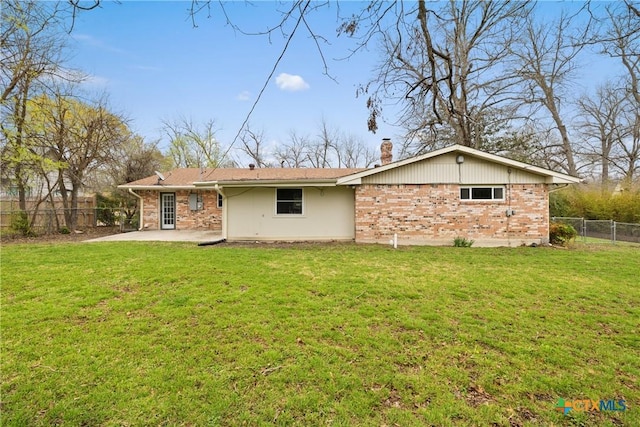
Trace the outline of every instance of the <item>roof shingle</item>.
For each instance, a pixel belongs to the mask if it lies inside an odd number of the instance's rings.
[[[160,183],[166,186],[186,186],[191,185],[195,182],[220,181],[269,181],[290,180],[295,181],[304,180],[335,179],[365,170],[361,168],[256,168],[252,170],[247,168],[224,168],[210,169],[190,168],[178,168],[164,174],[165,180]],[[153,175],[127,184],[126,187],[159,185],[159,176]]]

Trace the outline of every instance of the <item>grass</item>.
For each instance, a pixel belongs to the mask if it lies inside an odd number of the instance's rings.
[[[187,244],[125,243],[10,245],[2,247],[2,425],[305,425],[505,425],[640,425],[640,290],[638,286],[639,247],[579,245],[570,250],[539,248],[400,248],[349,245],[231,246],[199,247]],[[627,411],[561,414],[554,409],[558,399],[626,399]]]

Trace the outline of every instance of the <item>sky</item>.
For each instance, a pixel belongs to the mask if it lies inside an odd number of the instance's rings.
[[[210,18],[205,11],[198,15],[195,29],[188,13],[191,1],[123,1],[105,3],[98,9],[82,13],[76,19],[71,35],[74,54],[70,64],[88,74],[91,78],[83,85],[89,90],[108,93],[112,109],[131,118],[131,129],[151,141],[161,138],[162,120],[171,121],[185,117],[202,124],[213,118],[218,129],[217,138],[224,146],[230,144],[244,121],[283,49],[286,39],[278,32],[271,37],[242,35],[227,24],[219,9],[212,9]],[[377,147],[384,137],[392,137],[401,130],[383,124],[375,135],[367,131],[367,111],[364,97],[356,98],[357,85],[367,82],[378,56],[370,52],[348,59],[336,60],[346,57],[353,43],[344,37],[336,38],[336,7],[330,7],[310,22],[315,30],[331,39],[322,48],[328,67],[326,76],[322,58],[307,32],[301,30],[290,44],[285,55],[276,69],[250,119],[251,130],[263,130],[271,146],[287,140],[291,129],[303,135],[316,135],[323,120],[331,127],[353,135]],[[232,2],[226,7],[231,19],[249,31],[259,31],[279,19],[272,2]],[[343,5],[341,13],[349,13]]]
[[[160,148],[166,148],[166,138],[162,139],[163,122],[186,118],[200,124],[215,120],[217,138],[225,148],[232,142],[271,72],[285,45],[286,38],[276,32],[272,37],[243,35],[228,25],[222,11],[216,6],[197,15],[195,28],[188,11],[192,1],[137,1],[103,2],[100,8],[78,14],[71,33],[73,54],[70,65],[88,74],[90,78],[84,85],[89,91],[108,93],[112,110],[131,119],[130,127],[148,141],[161,140]],[[384,137],[396,139],[403,130],[382,122],[376,135],[368,131],[365,98],[356,96],[357,86],[368,82],[379,58],[375,50],[365,51],[345,59],[355,43],[344,36],[336,37],[336,7],[334,3],[311,16],[310,23],[315,32],[327,37],[321,48],[328,68],[326,76],[322,58],[308,32],[302,26],[269,80],[249,122],[252,130],[263,130],[270,148],[287,141],[292,129],[302,135],[315,136],[323,119],[330,127],[357,137],[377,150]],[[275,2],[228,2],[226,9],[230,20],[247,31],[260,31],[281,19]],[[362,6],[361,2],[341,2],[340,13],[346,15]],[[585,69],[585,77],[593,81],[597,67]],[[559,4],[548,3],[548,13],[553,14]],[[246,163],[243,159],[236,155],[235,160]],[[392,119],[394,110],[387,110]]]

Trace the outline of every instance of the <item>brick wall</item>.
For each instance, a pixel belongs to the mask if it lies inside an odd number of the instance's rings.
[[[142,226],[147,229],[159,229],[159,193],[156,191],[137,191],[136,194],[140,195],[143,199]]]
[[[189,190],[175,191],[176,199],[176,230],[198,229],[215,230],[220,231],[222,228],[222,209],[217,207],[217,192],[213,191],[202,191],[199,193],[203,199],[203,210],[191,211],[189,204]],[[144,202],[143,223],[145,228],[150,229],[159,229],[160,225],[159,220],[160,196],[158,191],[139,191],[136,193],[143,197]]]
[[[356,209],[355,233],[357,242],[369,242],[388,243],[397,232],[399,244],[419,244],[452,245],[454,237],[464,237],[475,241],[475,246],[516,245],[545,242],[548,238],[548,190],[545,184],[523,184],[513,185],[505,193],[505,201],[461,201],[459,194],[459,184],[444,184],[434,185],[362,185],[357,187],[355,195]],[[516,214],[507,218],[506,211],[509,206]]]

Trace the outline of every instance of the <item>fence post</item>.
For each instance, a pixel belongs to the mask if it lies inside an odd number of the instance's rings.
[[[612,243],[615,244],[616,244],[616,222],[612,220],[611,219],[612,237]]]
[[[582,217],[581,220],[581,226],[582,230],[581,231],[583,242],[584,243],[586,243],[587,233],[587,228],[586,230],[587,225],[586,221],[584,217]]]

